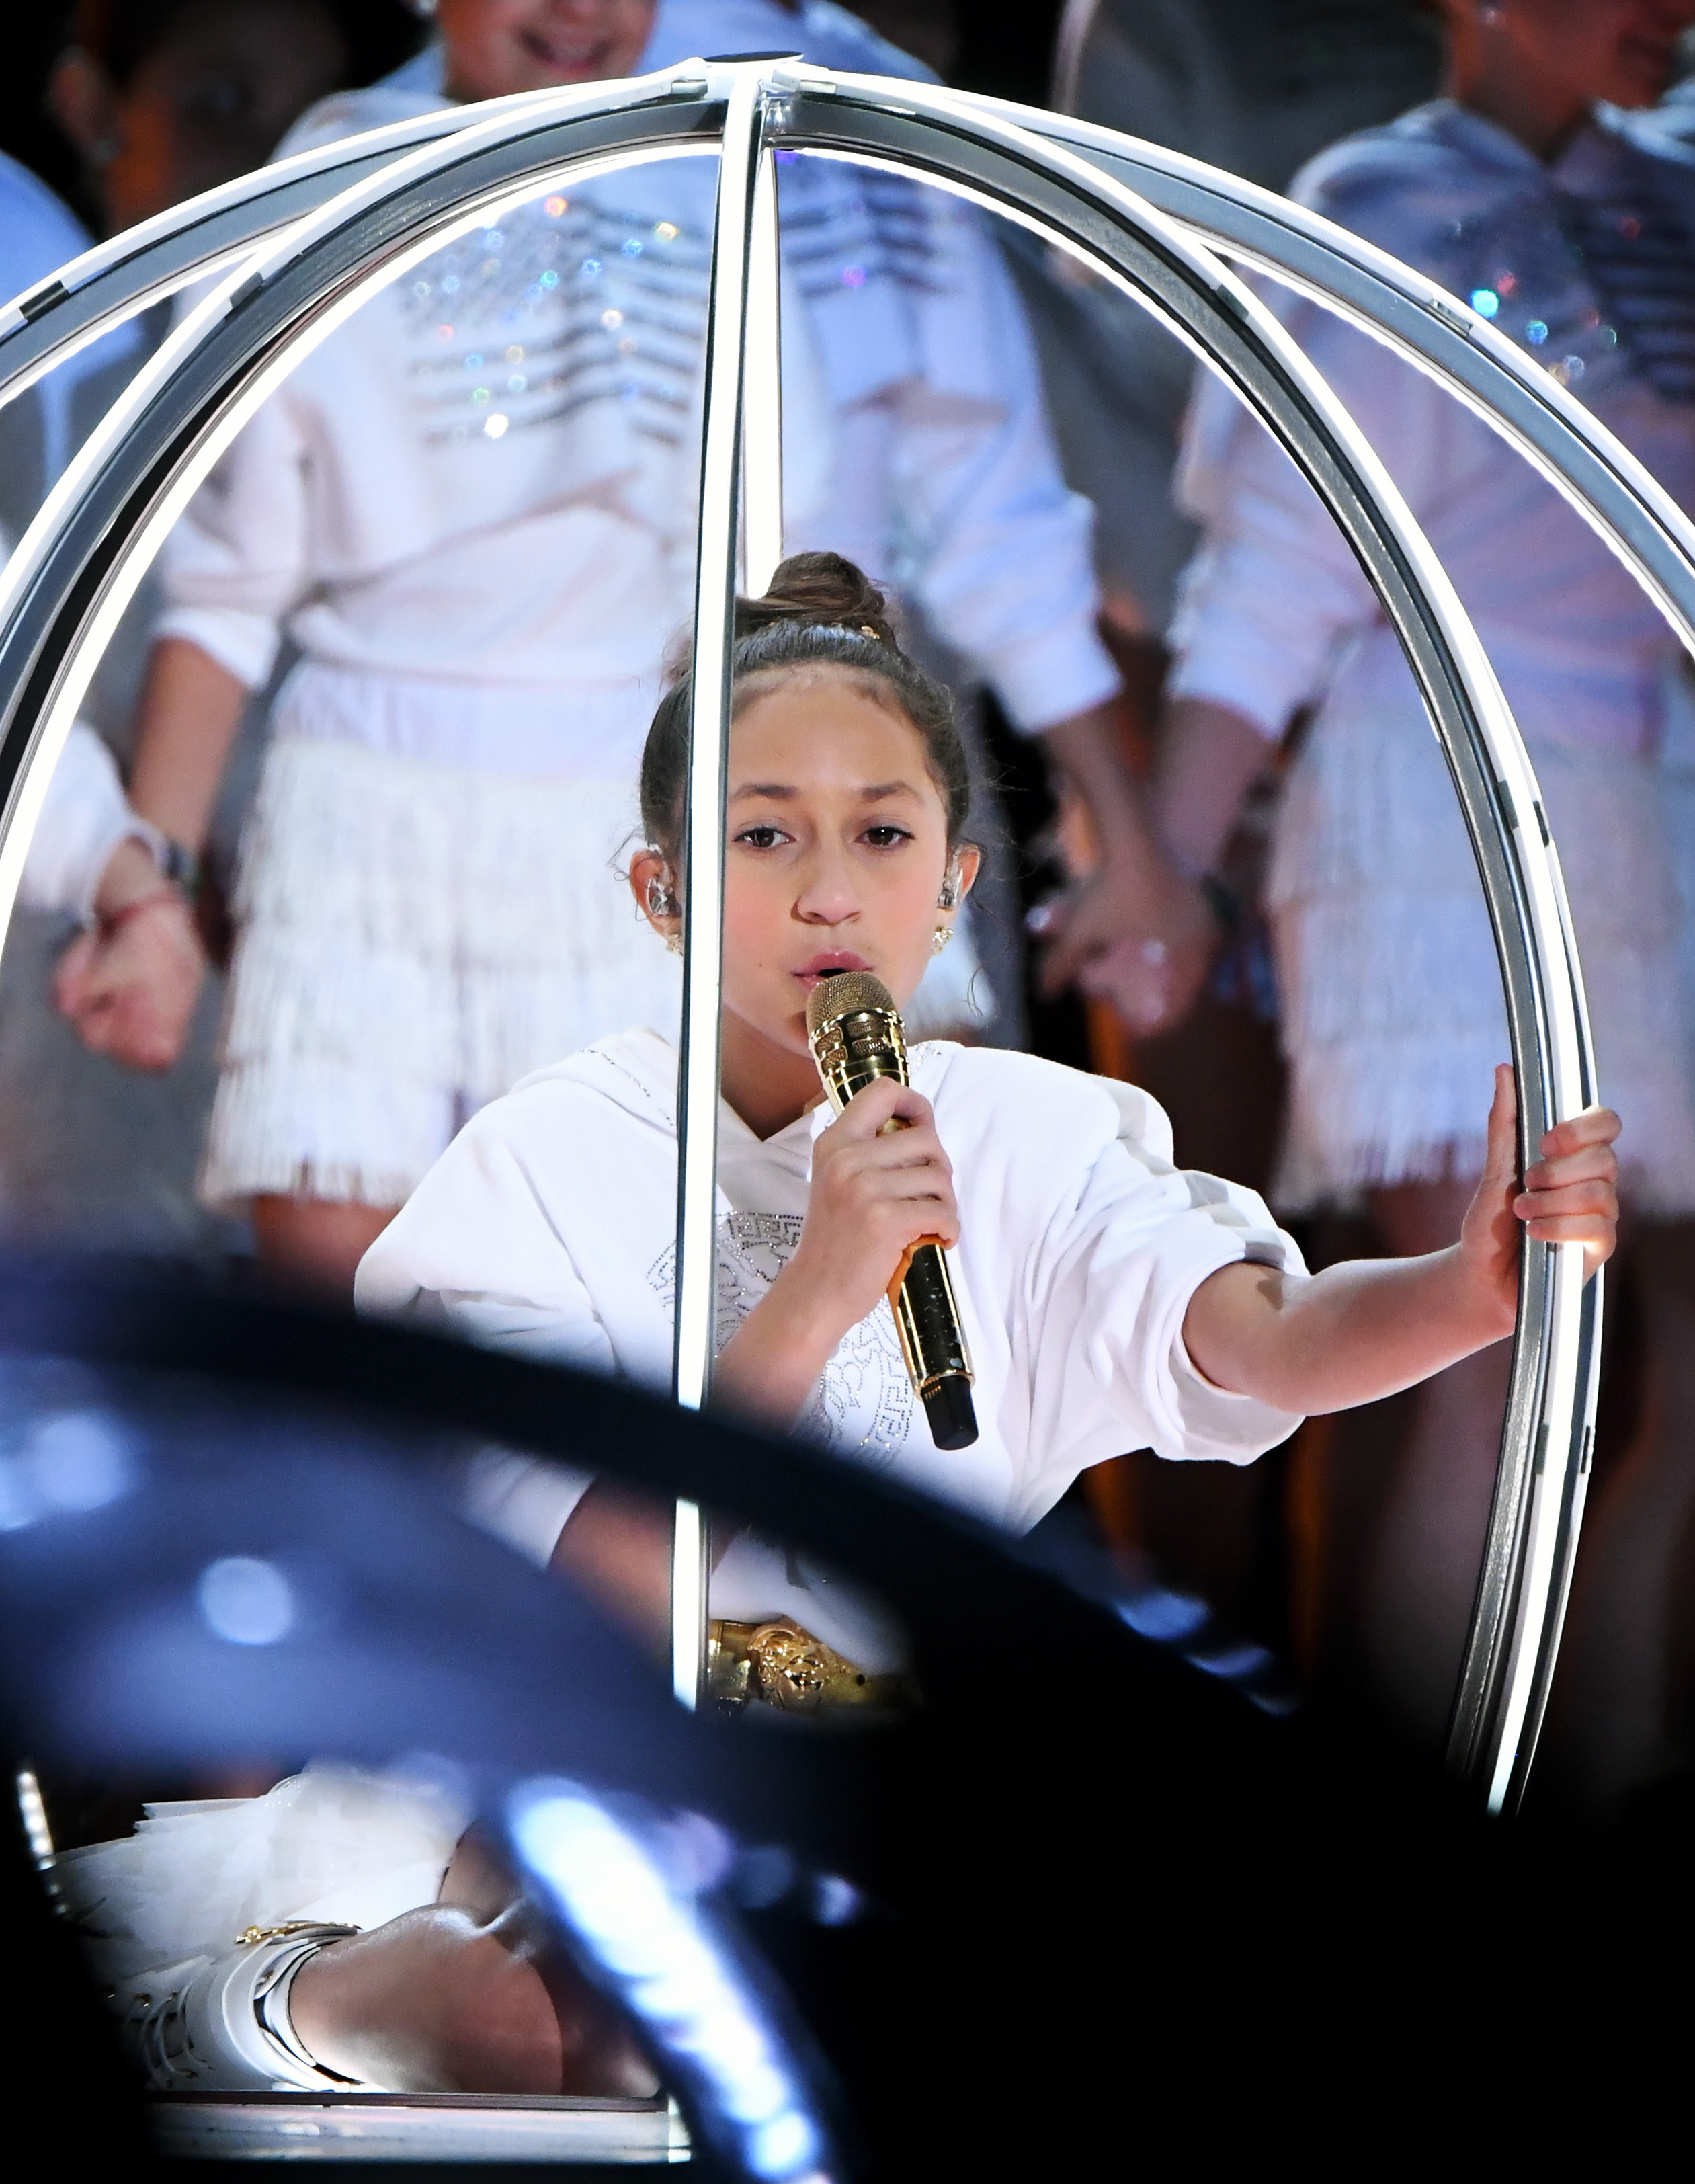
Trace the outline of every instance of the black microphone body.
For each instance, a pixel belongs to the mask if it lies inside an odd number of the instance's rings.
[[[977,1440],[978,1430],[970,1390],[974,1375],[943,1249],[937,1241],[920,1241],[910,1248],[888,1291],[904,1360],[914,1389],[925,1406],[933,1440],[939,1449],[959,1450]],[[903,1022],[886,987],[869,973],[847,972],[819,980],[808,998],[807,1019],[810,1045],[831,1105],[839,1114],[855,1095],[880,1077],[892,1077],[903,1084],[910,1083]]]

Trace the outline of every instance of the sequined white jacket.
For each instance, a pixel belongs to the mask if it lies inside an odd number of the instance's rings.
[[[251,686],[266,677],[284,627],[313,659],[387,675],[547,691],[628,689],[633,721],[645,728],[662,653],[690,610],[701,369],[715,161],[696,158],[636,169],[544,196],[414,266],[301,364],[219,466],[168,545],[164,631],[191,638]],[[994,685],[1019,724],[1038,729],[1112,694],[1118,679],[1097,638],[1089,507],[1064,487],[1048,431],[1033,351],[1010,281],[973,212],[941,193],[825,161],[795,159],[782,166],[787,544],[839,549],[918,599],[940,632]],[[797,19],[769,0],[670,0],[658,17],[644,69],[703,52],[780,48],[803,37],[825,60],[887,69],[892,51],[829,7]],[[302,148],[440,106],[439,58],[432,50],[382,86],[328,100],[299,124],[283,149]]]
[[[1653,747],[1663,674],[1676,644],[1654,608],[1580,518],[1488,428],[1423,375],[1316,305],[1283,298],[1275,308],[1382,457],[1459,589],[1528,736],[1639,752]],[[1587,128],[1551,168],[1492,124],[1442,100],[1328,150],[1298,176],[1292,195],[1480,303],[1614,431],[1683,504],[1695,508],[1695,407],[1663,399],[1638,369],[1558,224],[1559,193],[1614,203],[1648,192],[1687,229],[1695,216],[1695,166],[1654,153],[1599,124]],[[1319,701],[1369,726],[1387,707],[1421,710],[1398,644],[1348,548],[1291,462],[1215,382],[1198,394],[1186,448],[1182,490],[1206,537],[1185,578],[1175,630],[1175,693],[1226,703],[1275,738],[1302,706]]]

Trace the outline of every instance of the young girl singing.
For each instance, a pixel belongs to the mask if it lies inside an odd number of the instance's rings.
[[[806,554],[784,563],[768,596],[740,608],[730,753],[720,1167],[720,1346],[714,1399],[774,1427],[795,1429],[1019,1530],[1036,1523],[1085,1467],[1143,1445],[1167,1457],[1248,1462],[1287,1435],[1301,1415],[1359,1404],[1410,1384],[1513,1331],[1520,1232],[1584,1245],[1592,1269],[1614,1246],[1617,1117],[1597,1108],[1551,1130],[1521,1184],[1515,1175],[1514,1081],[1498,1072],[1485,1173],[1454,1244],[1422,1256],[1341,1265],[1314,1278],[1254,1193],[1175,1167],[1166,1117],[1142,1093],[1028,1056],[929,1042],[913,1049],[910,1089],[879,1082],[832,1121],[807,1042],[805,999],[818,978],[847,969],[873,972],[903,1004],[946,939],[978,863],[962,833],[967,778],[948,695],[899,650],[880,594],[840,556]],[[478,1339],[665,1387],[672,1357],[676,1054],[655,1032],[633,1029],[534,1075],[472,1119],[364,1259],[356,1289],[363,1309],[441,1317]],[[952,1454],[936,1449],[905,1374],[884,1290],[909,1243],[943,1236],[975,1366],[979,1440]],[[681,684],[661,703],[644,750],[641,800],[648,845],[633,861],[630,883],[659,942],[678,936],[681,829],[688,693]],[[588,1550],[602,1496],[561,1502],[560,1559]],[[794,1604],[742,1598],[736,1549],[714,1577],[714,1614]]]
[[[1512,1076],[1498,1072],[1485,1173],[1454,1245],[1422,1257],[1340,1266],[1312,1278],[1253,1193],[1174,1167],[1164,1115],[1136,1089],[1017,1054],[929,1042],[912,1050],[912,1089],[881,1079],[831,1121],[806,1039],[806,995],[823,976],[869,970],[904,1003],[949,932],[978,861],[961,833],[968,783],[947,694],[900,652],[878,593],[839,556],[809,554],[784,563],[770,594],[741,609],[729,776],[716,1401],[778,1428],[794,1428],[1020,1529],[1035,1522],[1084,1466],[1139,1445],[1170,1457],[1249,1461],[1309,1412],[1369,1401],[1508,1335],[1514,1321],[1519,1234],[1581,1244],[1598,1266],[1614,1245],[1614,1115],[1594,1109],[1550,1131],[1521,1188],[1515,1178]],[[106,1969],[156,2083],[618,2092],[651,2088],[626,2041],[580,1996],[565,2008],[527,1959],[509,1891],[479,1880],[453,1817],[389,1783],[316,1770],[247,1807],[161,1810],[136,1838],[77,1854],[66,1881],[117,1933]],[[670,1368],[675,1196],[675,1050],[638,1028],[536,1074],[473,1118],[362,1262],[357,1295],[366,1309],[437,1313],[478,1338],[665,1385]],[[667,1624],[670,1515],[514,1457],[483,1509],[659,1641]],[[935,1448],[903,1366],[884,1290],[909,1243],[943,1236],[976,1372],[977,1443],[950,1454]],[[796,1557],[741,1535],[713,1570],[711,1610],[719,1619],[789,1618],[872,1680],[901,1664],[898,1640],[868,1603]],[[649,841],[630,878],[659,939],[676,937],[686,686],[662,703],[647,743],[641,788]],[[236,1838],[248,1845],[249,1894],[184,1927],[181,1872]],[[167,2054],[148,2027],[186,2024],[189,2048]],[[216,1939],[246,1920],[264,1930],[235,1947]],[[271,1993],[262,2011],[212,2000]]]

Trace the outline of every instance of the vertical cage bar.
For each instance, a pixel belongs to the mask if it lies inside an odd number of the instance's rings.
[[[757,69],[733,74],[725,116],[714,229],[704,389],[683,888],[685,948],[678,1123],[679,1148],[674,1391],[680,1406],[698,1410],[707,1399],[714,1348],[716,1167],[720,1067],[725,787],[750,242],[761,146],[761,86]],[[692,1708],[699,1702],[705,1659],[708,1557],[706,1520],[697,1504],[679,1502],[674,1531],[671,1600],[673,1685],[679,1701]]]
[[[742,589],[752,596],[764,594],[783,554],[782,395],[781,359],[781,290],[776,170],[774,153],[767,148],[757,159],[747,283],[742,446]]]

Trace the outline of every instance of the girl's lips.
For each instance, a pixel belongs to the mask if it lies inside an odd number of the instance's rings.
[[[794,975],[809,989],[821,978],[845,972],[868,972],[872,967],[865,959],[850,951],[831,951],[816,956],[797,968]]]

